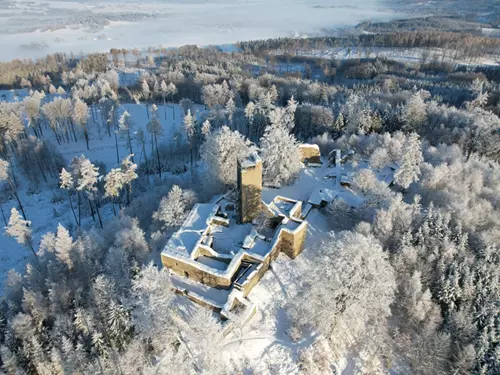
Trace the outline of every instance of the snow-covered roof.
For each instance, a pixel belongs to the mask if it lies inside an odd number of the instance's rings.
[[[170,253],[174,253],[181,256],[190,257],[191,255],[198,246],[205,232],[210,225],[213,218],[216,214],[220,206],[216,204],[196,204],[191,211],[179,230],[171,236],[163,252]]]
[[[260,162],[262,161],[260,157],[256,151],[254,151],[246,158],[239,161],[240,167],[244,169],[254,167]]]
[[[316,188],[312,193],[308,201],[311,205],[316,206],[320,206],[323,202],[327,203],[331,203],[339,193],[338,191],[330,190],[332,189],[322,188]]]

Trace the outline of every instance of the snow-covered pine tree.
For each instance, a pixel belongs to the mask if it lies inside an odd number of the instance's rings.
[[[194,156],[193,154],[195,138],[195,117],[192,116],[191,111],[189,108],[184,118],[184,129],[188,140],[190,152],[191,175],[193,175],[194,171]]]
[[[126,134],[127,138],[127,142],[129,149],[130,154],[133,154],[132,144],[131,131],[133,127],[134,124],[128,111],[125,111],[120,118],[118,123],[119,127],[119,131]]]
[[[237,164],[237,160],[246,157],[257,148],[248,140],[237,131],[231,131],[229,127],[224,126],[208,134],[201,148],[201,158],[206,164],[208,168],[207,172],[212,181],[217,181],[224,186],[232,187],[236,186]]]
[[[10,170],[9,172],[10,163],[7,161],[0,158],[0,181],[7,181],[8,185],[9,186],[12,193],[16,199],[18,203],[19,208],[21,211],[24,219],[27,220],[26,215],[24,209],[24,208],[17,193],[17,187],[15,183],[11,177]]]
[[[137,166],[133,161],[134,154],[130,154],[122,160],[121,167],[121,171],[123,175],[123,182],[127,190],[127,205],[130,204],[130,199],[132,188],[132,182],[139,177],[137,173],[136,174]]]
[[[202,125],[201,131],[204,136],[206,137],[211,131],[211,125],[209,120],[207,118]]]
[[[236,110],[236,106],[233,98],[231,97],[230,97],[227,102],[226,105],[226,110],[228,117],[229,122],[232,126],[233,119],[233,116]]]
[[[82,128],[87,149],[89,150],[89,134],[87,126],[89,113],[89,109],[86,103],[81,100],[77,98],[74,103],[73,107],[72,118],[74,122]]]
[[[144,101],[147,112],[147,116],[149,120],[150,117],[149,112],[149,105],[148,103],[150,99],[151,95],[151,93],[148,82],[145,80],[142,81],[141,90],[141,95]]]
[[[290,100],[288,102],[283,116],[283,120],[284,124],[290,132],[292,131],[295,126],[295,114],[297,107],[297,102],[295,101],[293,95]]]
[[[153,213],[153,219],[157,220],[161,222],[164,230],[168,230],[180,226],[184,220],[187,214],[187,210],[191,207],[195,200],[195,194],[190,190],[184,190],[175,184],[169,193],[167,197],[163,197],[160,203],[158,210]]]
[[[427,120],[426,105],[424,101],[424,93],[417,92],[411,96],[405,105],[403,109],[403,118],[406,124],[406,130],[411,131],[418,131],[420,126],[422,126],[425,122]]]
[[[178,90],[176,86],[171,82],[168,85],[167,90],[168,88],[167,95],[170,98],[171,102],[176,94],[177,94]],[[173,120],[175,120],[175,107],[173,104],[172,106]]]
[[[161,135],[163,131],[162,126],[158,117],[157,108],[155,104],[153,104],[152,109],[152,115],[150,120],[146,125],[148,131],[152,136],[154,143],[156,151],[157,166],[157,170],[160,178],[161,179],[162,166],[161,163],[158,143],[158,139]]]
[[[395,182],[404,189],[407,189],[411,183],[418,181],[420,173],[420,166],[423,162],[423,157],[421,147],[421,142],[417,133],[412,133],[407,137],[403,147],[404,152],[398,170],[394,173]]]
[[[56,256],[60,261],[62,263],[67,265],[69,269],[73,269],[73,262],[71,258],[71,252],[73,245],[73,241],[70,235],[68,230],[63,226],[59,223],[57,230],[55,242],[55,252]]]
[[[100,214],[98,205],[96,201],[97,199],[97,189],[96,185],[99,177],[98,167],[92,164],[89,160],[84,157],[83,156],[80,160],[78,165],[79,169],[79,176],[76,187],[77,191],[81,191],[86,192],[89,200],[89,204],[91,208],[91,212],[93,210],[92,206],[94,205],[98,216],[101,228],[103,228],[102,220]]]
[[[30,226],[31,222],[23,219],[19,213],[15,208],[11,208],[11,214],[8,225],[6,229],[6,233],[10,236],[16,239],[18,243],[29,248],[33,253],[36,257],[37,255],[33,247],[31,234],[32,234]]]
[[[81,225],[75,213],[71,197],[71,192],[74,188],[74,183],[73,176],[64,168],[63,167],[60,173],[60,187],[65,190],[67,190],[69,203],[77,226]]]
[[[275,109],[271,117],[271,125],[266,128],[263,138],[261,140],[261,155],[263,162],[263,170],[264,180],[268,183],[277,186],[290,183],[298,174],[301,168],[301,156],[297,141],[294,136],[289,133],[288,127],[284,116],[286,111],[282,109]]]
[[[116,213],[114,205],[114,201],[119,197],[124,185],[124,176],[122,172],[121,168],[114,168],[104,177],[105,183],[105,195],[112,199],[113,210],[116,217]],[[118,202],[119,207],[121,208],[120,202]]]

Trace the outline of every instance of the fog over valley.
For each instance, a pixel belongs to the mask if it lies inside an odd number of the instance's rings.
[[[145,48],[151,46],[174,47],[189,44],[204,45],[233,43],[239,41],[276,37],[321,35],[330,34],[338,28],[349,27],[366,20],[379,21],[395,18],[399,13],[386,8],[381,0],[320,0],[316,1],[300,0],[250,0],[168,1],[164,2],[154,1],[52,1],[0,0],[0,60],[6,61],[16,58],[36,58],[57,52],[75,53],[102,52],[114,48]]]

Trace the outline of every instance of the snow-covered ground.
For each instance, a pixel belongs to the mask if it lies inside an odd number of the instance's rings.
[[[0,60],[41,57],[49,53],[62,52],[71,53],[109,51],[110,48],[142,48],[154,46],[174,47],[189,44],[205,45],[234,43],[238,41],[288,36],[311,35],[330,33],[337,28],[350,27],[367,20],[382,21],[401,16],[385,7],[383,0],[319,0],[312,2],[308,0],[197,0],[186,1],[178,0],[157,1],[119,0],[70,1],[40,0],[2,0],[0,4]]]
[[[455,51],[436,48],[407,48],[385,47],[359,47],[353,46],[351,47],[344,47],[330,48],[322,50],[313,50],[298,54],[309,57],[317,57],[329,59],[336,59],[340,60],[344,59],[363,58],[374,58],[378,57],[403,62],[408,64],[423,63],[425,55],[428,62],[435,59],[441,61],[464,64],[465,65],[500,65],[500,55],[479,57],[472,61],[468,59],[454,58]]]

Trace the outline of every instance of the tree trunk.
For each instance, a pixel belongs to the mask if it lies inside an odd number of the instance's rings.
[[[28,243],[29,247],[33,253],[35,257],[35,258],[38,262],[38,256],[33,246],[31,238]]]
[[[84,136],[86,144],[87,150],[89,150],[89,137],[88,132],[86,124],[83,128],[84,132]]]
[[[78,209],[78,225],[80,228],[81,224],[81,198],[80,191],[77,191],[77,195],[78,203],[77,201]]]
[[[145,143],[143,138],[142,143],[142,151],[144,155],[146,167],[146,174],[149,175],[149,171],[147,155],[145,149]]]
[[[167,97],[163,96],[164,108],[164,112],[165,120],[167,120],[167,109],[166,98]]]
[[[76,134],[75,127],[74,128],[74,123],[71,118],[69,120],[71,128],[71,132],[72,131],[75,142],[77,143],[78,141]]]
[[[117,137],[117,135],[116,131],[114,132],[115,136],[115,142],[116,148],[117,164],[119,164],[120,163],[119,152]]]
[[[88,199],[88,201],[90,208],[91,212],[91,216],[92,216],[94,223],[95,221],[95,216],[93,206],[91,201],[89,197]]]
[[[8,222],[5,215],[2,204],[0,204],[0,211],[6,228],[8,226]]]
[[[61,144],[60,140],[58,134],[58,133],[55,129],[54,132],[54,133],[57,141],[60,146]]]
[[[68,191],[68,195],[70,207],[74,217],[77,227],[79,226],[79,223],[72,203],[71,194],[70,190],[66,190]]]
[[[96,202],[95,206],[99,221],[99,222],[101,229],[103,229],[103,225],[102,220],[99,209],[98,205]]]
[[[158,166],[158,170],[160,179],[162,178],[161,171],[160,158],[158,144],[157,140],[157,136],[155,133],[154,138],[156,149],[157,160]]]
[[[130,184],[128,184],[126,185],[127,197],[127,206],[130,205],[130,198],[131,192],[131,188]]]
[[[25,213],[24,208],[15,189],[13,182],[9,179],[9,183],[11,190],[17,201],[19,206],[20,211],[21,210],[24,220],[27,220],[26,214]]]
[[[132,145],[131,137],[130,135],[130,131],[129,129],[127,130],[128,140],[130,154],[133,154]],[[133,156],[131,159],[133,163]]]

